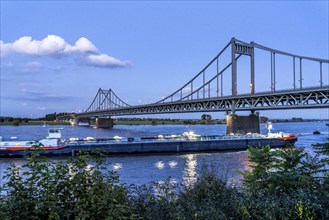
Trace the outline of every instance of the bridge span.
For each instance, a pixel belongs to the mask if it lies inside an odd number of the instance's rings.
[[[80,118],[86,118],[95,117],[100,120],[106,118],[105,127],[109,127],[113,126],[113,122],[109,119],[111,116],[130,115],[164,114],[173,113],[208,112],[226,112],[228,116],[227,120],[234,120],[228,123],[237,129],[228,129],[227,132],[236,132],[238,127],[243,130],[259,132],[259,128],[253,129],[247,124],[257,124],[258,117],[248,116],[247,120],[241,116],[239,122],[239,118],[236,114],[237,111],[251,111],[253,115],[255,111],[293,109],[329,108],[329,85],[327,76],[329,75],[329,60],[297,55],[263,46],[254,42],[248,43],[232,38],[230,42],[200,71],[190,80],[170,95],[157,102],[145,105],[132,106],[124,102],[111,90],[99,89],[94,99],[85,112],[59,117],[58,120],[63,120],[74,117],[76,125]],[[256,81],[261,84],[263,83],[255,78],[256,61],[256,50],[269,54],[270,62],[269,70],[270,83],[268,91],[257,91]],[[278,88],[277,83],[277,65],[276,57],[288,59],[290,67],[285,75],[292,80],[291,87],[283,90]],[[239,94],[238,87],[238,62],[241,56],[249,57],[249,82],[243,82],[243,86],[250,92]],[[305,63],[312,63],[312,78],[318,78],[318,82],[311,86],[305,86],[304,78],[306,73],[304,73]],[[231,81],[230,85],[224,82],[223,77],[229,77]],[[228,87],[232,94],[224,94],[224,88]],[[102,127],[100,122],[98,127]]]

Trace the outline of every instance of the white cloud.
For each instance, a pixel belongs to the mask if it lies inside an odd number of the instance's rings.
[[[4,57],[9,54],[11,49],[11,45],[9,44],[5,44],[1,39],[0,41],[0,56],[1,58]]]
[[[97,52],[98,50],[89,40],[83,37],[78,40],[73,46],[69,44],[62,38],[58,36],[54,35],[48,35],[47,37],[41,40],[34,40],[29,36],[25,36],[20,38],[12,43],[5,43],[1,40],[1,53],[2,57],[7,55],[11,53],[15,53],[27,55],[42,56],[47,56],[69,54],[76,53]]]
[[[0,40],[1,59],[11,54],[20,54],[32,56],[65,56],[77,54],[82,56],[86,58],[87,64],[93,66],[107,68],[124,67],[130,64],[126,61],[122,61],[116,58],[110,56],[106,54],[101,54],[100,52],[94,44],[86,38],[82,37],[77,40],[73,46],[69,44],[62,38],[58,36],[54,35],[48,35],[47,37],[41,40],[33,40],[31,36],[24,36],[20,38],[12,43],[5,43]]]
[[[26,36],[22,37],[11,44],[7,44],[10,48],[9,52],[14,53],[18,53],[26,55],[44,56],[45,55],[57,55],[63,53],[64,50],[67,44],[63,38],[53,35],[48,35],[47,37],[40,41],[36,40],[32,40],[32,37],[28,36]]]
[[[82,37],[78,40],[77,40],[74,46],[67,44],[65,49],[64,52],[67,53],[98,53],[98,50],[87,38],[83,37]]]
[[[127,61],[122,61],[106,54],[101,54],[97,55],[89,55],[87,59],[88,59],[89,64],[94,66],[107,68],[108,67],[112,68],[117,67],[124,67],[129,65],[129,62]]]

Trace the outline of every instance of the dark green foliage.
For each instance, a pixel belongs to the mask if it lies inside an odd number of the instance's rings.
[[[20,122],[19,120],[14,120],[13,122],[13,126],[19,126]]]
[[[186,187],[183,191],[179,193],[177,201],[177,216],[180,219],[233,219],[237,218],[236,211],[234,204],[234,199],[237,193],[236,189],[227,185],[226,181],[219,178],[214,170],[205,169],[198,178],[195,184],[191,186]]]
[[[105,173],[105,165],[100,157],[92,156],[88,154],[80,153],[77,157],[73,157],[64,162],[55,163],[41,156],[39,151],[26,158],[27,162],[21,168],[15,165],[8,169],[7,174],[8,181],[1,191],[6,190],[7,195],[1,197],[0,212],[0,217],[14,219],[115,219],[125,219],[134,218],[133,209],[128,204],[128,190],[125,186],[118,184],[118,175],[113,172]]]
[[[203,120],[208,121],[212,119],[212,116],[208,114],[204,114],[201,116],[201,120]]]
[[[217,219],[233,219],[237,217],[234,205],[234,196],[237,191],[235,188],[228,187],[225,181],[221,180],[214,171],[204,168],[197,180],[193,185],[185,187],[181,190],[179,190],[179,186],[171,181],[170,179],[162,183],[154,182],[149,185],[137,186],[133,186],[131,200],[132,204],[137,210],[139,215],[145,219]]]
[[[56,112],[52,114],[49,114],[45,115],[45,120],[48,121],[54,121],[55,120],[57,115]]]
[[[323,182],[323,168],[325,165],[316,157],[312,158],[303,150],[290,146],[283,149],[272,150],[268,147],[260,149],[250,147],[248,150],[250,162],[254,163],[252,171],[243,173],[244,179],[244,188],[242,188],[240,197],[236,200],[240,215],[247,218],[256,219],[325,219],[329,218],[329,213],[328,198],[329,193],[328,189]]]
[[[149,185],[135,186],[131,186],[132,192],[130,199],[132,207],[133,205],[137,211],[139,215],[145,219],[175,219],[176,211],[176,199],[177,195],[176,188],[178,186],[169,179],[164,182],[153,182]]]

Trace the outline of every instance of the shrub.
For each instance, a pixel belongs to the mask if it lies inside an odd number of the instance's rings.
[[[153,182],[147,185],[143,185],[139,186],[133,185],[131,187],[131,193],[130,200],[131,204],[137,212],[138,216],[140,216],[144,219],[174,219],[176,211],[176,207],[175,203],[177,195],[176,190],[177,185],[171,181],[170,178],[163,182]]]
[[[26,158],[27,162],[21,167],[14,165],[8,169],[6,176],[8,181],[1,190],[6,189],[6,196],[2,195],[0,202],[1,211],[0,214],[1,219],[63,219],[114,219],[120,216],[123,218],[135,218],[133,208],[128,205],[128,199],[127,195],[129,191],[125,186],[118,183],[118,175],[114,172],[110,172],[104,173],[105,167],[102,159],[85,153],[81,153],[76,157],[69,158],[66,162],[59,162],[55,163],[41,156],[39,151]]]
[[[20,122],[19,120],[14,120],[13,122],[13,126],[19,126]]]
[[[233,219],[237,218],[235,205],[234,203],[234,199],[237,193],[237,189],[233,187],[227,185],[227,182],[218,177],[215,170],[211,170],[205,167],[193,185],[185,187],[181,193],[178,196],[176,208],[177,210],[177,215],[178,219]]]
[[[217,175],[214,170],[209,170],[208,168],[204,168],[194,184],[180,189],[180,185],[176,184],[170,179],[162,183],[154,182],[148,185],[138,186],[133,186],[131,201],[138,213],[138,215],[145,219],[228,219],[237,217],[234,199],[237,190],[227,185],[225,181],[221,180]]]
[[[289,146],[283,149],[271,150],[269,146],[260,149],[248,147],[249,161],[253,163],[253,171],[242,173],[244,177],[242,190],[237,202],[238,211],[239,215],[254,219],[264,218],[267,219],[325,219],[329,217],[328,197],[329,193],[328,189],[323,187],[321,175],[324,164],[317,157],[311,158],[304,150]]]

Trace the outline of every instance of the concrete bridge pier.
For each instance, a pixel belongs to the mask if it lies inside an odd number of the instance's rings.
[[[71,120],[70,121],[71,125],[76,126],[90,126],[90,118],[86,117],[75,117]]]
[[[101,118],[97,117],[95,123],[96,128],[103,128],[108,129],[113,128],[114,123],[112,118]]]
[[[245,134],[250,132],[253,133],[260,133],[259,116],[259,114],[255,114],[253,111],[250,115],[246,116],[238,116],[237,114],[233,113],[229,115],[227,115],[227,121],[226,134],[228,135],[233,133],[236,134]]]

